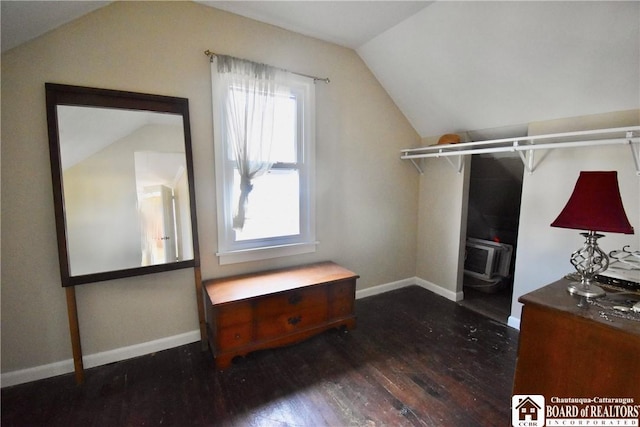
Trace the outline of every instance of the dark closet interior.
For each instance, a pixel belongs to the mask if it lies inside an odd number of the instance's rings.
[[[502,323],[506,323],[510,314],[514,271],[524,167],[521,160],[516,153],[474,154],[471,161],[467,224],[467,244],[465,250],[464,299],[461,303],[471,309]],[[490,262],[494,264],[492,269],[488,266]],[[496,259],[487,260],[492,257]]]

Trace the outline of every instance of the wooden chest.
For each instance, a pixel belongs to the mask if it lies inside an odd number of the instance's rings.
[[[229,366],[234,357],[243,356],[252,351],[291,344],[303,340],[328,329],[340,327],[355,328],[354,304],[356,279],[360,276],[330,261],[304,266],[205,281],[207,325],[209,343],[215,359],[216,367],[223,369]]]

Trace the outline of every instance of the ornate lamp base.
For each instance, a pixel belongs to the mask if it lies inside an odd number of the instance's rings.
[[[596,285],[591,284],[587,286],[587,285],[577,282],[575,282],[568,286],[567,291],[572,294],[575,295],[583,296],[587,298],[599,298],[605,296],[606,293],[603,289]]]
[[[606,294],[604,290],[595,284],[594,277],[607,269],[609,265],[609,260],[607,254],[599,248],[597,241],[602,235],[590,230],[588,233],[581,233],[585,238],[585,242],[583,247],[573,253],[570,260],[571,264],[575,267],[580,277],[580,282],[573,282],[568,288],[569,293],[582,296],[589,298],[597,298],[602,297]]]

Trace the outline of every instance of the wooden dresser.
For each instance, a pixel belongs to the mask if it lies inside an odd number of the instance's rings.
[[[582,300],[582,306],[577,306],[581,301],[581,297],[571,295],[566,291],[569,281],[561,280],[521,297],[519,301],[523,303],[518,355],[513,393],[525,395],[540,394],[548,397],[629,397],[640,403],[640,321],[636,320],[619,317],[611,308],[612,302],[595,300],[592,304]]]
[[[229,366],[234,357],[245,355],[252,351],[291,344],[331,328],[344,327],[351,329],[355,327],[354,305],[356,280],[358,275],[332,262],[324,262],[316,264],[205,281],[207,326],[209,342],[217,368],[223,369]]]

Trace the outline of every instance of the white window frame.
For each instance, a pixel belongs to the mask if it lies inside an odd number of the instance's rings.
[[[300,234],[293,236],[285,236],[239,242],[235,241],[235,233],[232,226],[234,208],[232,198],[232,187],[235,163],[227,153],[223,104],[226,89],[213,80],[212,84],[213,94],[214,138],[218,241],[218,257],[221,265],[316,252],[315,217],[315,86],[313,80],[300,76],[289,74],[284,84],[298,100],[298,167],[300,178]],[[273,168],[278,168],[282,165],[276,164]]]

